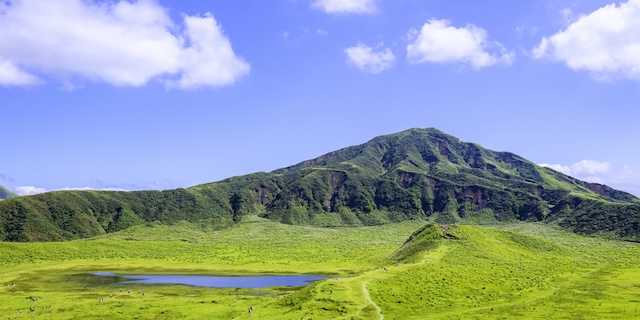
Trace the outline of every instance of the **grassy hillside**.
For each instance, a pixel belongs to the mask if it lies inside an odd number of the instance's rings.
[[[490,223],[516,221],[556,221],[559,225],[584,234],[600,233],[637,241],[640,235],[640,200],[629,194],[603,185],[583,182],[547,168],[540,167],[512,153],[491,151],[473,143],[467,143],[434,129],[413,129],[394,134],[377,137],[364,144],[346,148],[270,173],[256,173],[184,189],[163,191],[119,192],[69,191],[47,193],[31,197],[20,197],[0,203],[0,241],[44,241],[86,238],[156,221],[171,223],[178,221],[205,221],[218,228],[228,227],[249,214],[292,225],[341,226],[377,225],[408,220],[430,221],[444,224],[463,223]]]
[[[91,237],[109,232],[114,232],[151,221],[170,223],[178,221],[204,221],[217,228],[227,227],[233,224],[233,212],[228,203],[228,198],[223,189],[219,190],[212,188],[206,192],[184,189],[161,191],[118,192],[80,191],[63,191],[51,192],[28,197],[17,197],[0,203],[0,239],[7,241],[56,241]]]
[[[440,226],[433,224],[427,224],[413,233],[403,244],[392,253],[387,260],[388,262],[393,264],[402,263],[410,263],[418,261],[422,258],[423,253],[438,248],[442,243],[443,239],[450,237],[449,226]],[[443,231],[446,227],[446,234]]]
[[[0,186],[0,200],[4,200],[12,198],[18,196],[4,187],[2,186]]]
[[[142,225],[89,240],[41,243],[3,243],[0,247],[0,301],[0,319],[12,319],[25,316],[61,319],[172,319],[383,319],[455,319],[606,319],[632,319],[640,316],[635,304],[640,291],[640,274],[636,267],[640,261],[640,245],[632,243],[584,237],[537,223],[515,223],[492,226],[462,226],[442,228],[417,222],[406,222],[373,227],[341,228],[322,228],[284,225],[252,217],[235,227],[217,231],[196,223],[181,222],[171,227],[164,225]],[[87,275],[95,270],[125,273],[207,274],[305,273],[328,274],[331,278],[303,288],[233,289],[214,289],[169,285],[119,285]],[[415,245],[419,248],[409,255],[412,259],[391,261],[402,248]],[[253,315],[246,312],[249,305],[255,309]]]

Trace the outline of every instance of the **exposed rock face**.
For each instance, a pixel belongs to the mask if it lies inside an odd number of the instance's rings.
[[[587,183],[586,185],[588,189],[602,196],[607,197],[611,197],[611,192],[607,189],[612,189],[600,184],[594,183]]]
[[[475,204],[478,210],[483,209],[487,207],[487,196],[480,187],[470,187],[463,190],[456,198],[463,202],[467,202]]]
[[[345,172],[339,171],[332,171],[334,170],[330,171],[330,185],[332,190],[335,190],[342,186],[347,179],[347,175]]]
[[[408,172],[400,171],[399,171],[396,182],[403,188],[407,188],[412,185],[413,182],[416,174]]]
[[[264,205],[268,204],[269,200],[268,191],[266,188],[263,188],[261,191],[260,201],[262,205]]]

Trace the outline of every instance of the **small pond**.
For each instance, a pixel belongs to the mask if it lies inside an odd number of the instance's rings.
[[[124,284],[176,284],[192,286],[223,288],[262,288],[278,286],[286,286],[290,287],[305,286],[314,281],[322,280],[326,278],[322,276],[300,275],[288,275],[278,276],[274,275],[264,276],[215,276],[193,275],[124,275],[107,272],[96,272],[92,275],[104,277],[113,277],[118,279],[117,283]]]

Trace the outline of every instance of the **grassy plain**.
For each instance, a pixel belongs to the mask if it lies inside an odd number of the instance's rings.
[[[487,226],[459,226],[449,230],[450,239],[443,239],[439,247],[421,252],[417,258],[405,263],[391,262],[391,255],[423,222],[406,222],[375,227],[347,228],[319,228],[284,225],[249,216],[242,224],[227,230],[208,229],[205,225],[186,223],[169,226],[156,224],[139,226],[120,232],[89,240],[53,243],[0,243],[0,319],[382,319],[625,319],[640,318],[640,244],[580,236],[543,224],[522,223]],[[171,285],[119,285],[106,278],[97,278],[87,274],[95,271],[160,274],[282,274],[303,273],[328,275],[328,279],[303,288],[235,289],[216,289]],[[252,314],[247,313],[248,306],[255,308]]]

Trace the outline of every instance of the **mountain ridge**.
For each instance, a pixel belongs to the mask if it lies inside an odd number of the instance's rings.
[[[411,219],[426,220],[438,223],[490,223],[502,221],[550,221],[583,234],[603,233],[630,240],[637,240],[640,234],[640,200],[631,194],[602,185],[584,182],[551,169],[541,167],[513,153],[492,151],[474,143],[463,142],[434,128],[420,129],[415,128],[393,134],[376,137],[362,144],[344,148],[277,170],[233,177],[184,189],[128,192],[62,191],[4,201],[0,206],[0,239],[7,241],[44,241],[83,238],[122,230],[134,225],[156,221],[171,223],[182,220],[205,221],[221,228],[232,226],[246,215],[256,215],[283,223],[328,226],[374,225]]]
[[[18,196],[6,188],[2,186],[0,186],[0,200],[5,200],[16,197]]]

